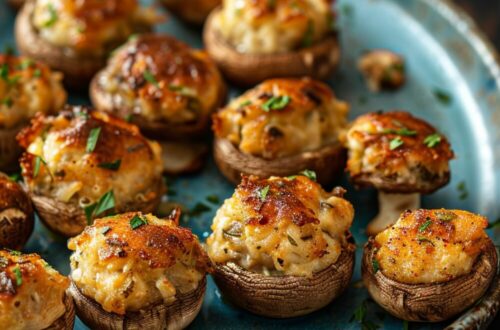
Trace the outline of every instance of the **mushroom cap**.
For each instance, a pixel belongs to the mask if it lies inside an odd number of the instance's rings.
[[[225,41],[217,29],[215,22],[216,16],[220,15],[221,9],[216,7],[210,14],[205,24],[203,35],[204,43],[207,51],[217,64],[227,79],[238,85],[251,86],[270,78],[277,77],[296,77],[309,76],[319,80],[327,79],[337,67],[340,59],[340,50],[337,36],[333,31],[322,40],[312,45],[298,50],[285,53],[271,54],[249,54],[241,53]]]
[[[317,150],[304,152],[297,155],[272,159],[266,159],[241,152],[228,139],[214,138],[214,159],[219,169],[226,178],[235,184],[239,184],[242,175],[255,175],[260,177],[281,176],[287,176],[294,175],[305,169],[313,170],[317,174],[318,182],[325,186],[331,185],[334,181],[338,179],[343,170],[346,158],[346,153],[344,148],[339,142],[325,146]]]
[[[4,247],[15,250],[21,250],[33,232],[34,224],[34,213],[31,201],[20,185],[12,181],[4,174],[0,172],[0,247]]]
[[[343,139],[348,151],[347,169],[350,173],[350,179],[358,187],[372,186],[379,190],[389,193],[431,193],[445,185],[450,181],[449,161],[455,157],[447,139],[428,123],[404,111],[395,111],[383,113],[371,113],[360,116],[353,123]]]
[[[314,273],[312,277],[290,276],[270,276],[248,271],[232,262],[215,265],[214,280],[224,296],[236,305],[258,315],[276,318],[288,318],[307,314],[322,308],[340,295],[348,286],[352,276],[355,256],[355,246],[352,241],[344,247],[341,254],[336,262],[321,271]]]
[[[70,48],[52,45],[41,37],[32,23],[32,17],[34,13],[35,5],[35,1],[28,1],[21,9],[16,18],[15,25],[15,37],[17,46],[21,54],[47,64],[50,68],[64,73],[64,83],[71,88],[80,89],[87,88],[89,82],[96,72],[106,65],[107,53],[103,53],[79,52]],[[146,32],[151,31],[151,27],[146,25],[137,26],[137,33]]]
[[[75,302],[77,315],[87,326],[96,329],[182,329],[187,327],[195,318],[201,308],[204,296],[206,284],[206,278],[203,278],[199,283],[197,288],[189,292],[177,294],[174,302],[170,304],[165,304],[161,303],[137,312],[128,312],[124,315],[106,312],[95,300],[85,297],[72,280],[68,291],[72,296]]]
[[[75,307],[72,296],[67,292],[64,298],[64,303],[66,308],[66,312],[50,326],[44,330],[73,330],[74,326],[75,316]]]
[[[138,125],[144,134],[157,139],[188,139],[199,137],[208,132],[211,114],[226,101],[227,88],[215,64],[204,51],[191,48],[186,44],[168,35],[148,33],[137,36],[118,49],[108,61],[108,66],[97,74],[91,82],[90,93],[92,102],[98,110],[112,113],[122,118],[130,117],[130,121]],[[118,84],[111,93],[106,88],[105,83],[113,85]],[[129,99],[132,93],[133,99]]]
[[[173,0],[161,0],[160,3],[166,8],[172,12],[187,23],[192,24],[197,26],[201,26],[212,10],[219,5],[223,1],[219,0],[193,0],[189,1]]]
[[[396,317],[409,321],[424,322],[438,322],[451,318],[474,304],[487,290],[497,271],[497,255],[496,250],[491,240],[484,251],[478,258],[470,273],[445,282],[425,284],[407,284],[396,281],[384,275],[383,271],[374,272],[373,266],[374,244],[373,238],[370,238],[364,248],[362,263],[362,276],[366,287],[373,299],[387,311]]]
[[[22,150],[18,144],[16,140],[17,135],[23,127],[22,125],[11,128],[0,128],[0,171],[13,171],[19,169],[19,164],[18,159],[22,152]]]

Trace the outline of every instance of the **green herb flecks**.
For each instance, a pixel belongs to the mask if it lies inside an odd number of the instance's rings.
[[[417,135],[417,131],[411,130],[410,130],[407,128],[403,128],[399,129],[385,129],[381,132],[384,134],[394,134],[402,136],[413,136]]]
[[[43,23],[43,26],[46,27],[50,27],[54,25],[57,22],[58,18],[58,14],[55,8],[52,4],[49,3],[47,7],[49,13],[49,17],[48,20]]]
[[[23,281],[22,278],[22,274],[20,269],[18,266],[13,269],[13,272],[16,278],[16,284],[18,287],[22,285]]]
[[[398,136],[390,141],[389,146],[390,150],[394,150],[398,148],[404,144],[404,141]]]
[[[267,100],[261,107],[263,111],[269,112],[272,110],[280,110],[284,108],[288,105],[291,100],[291,98],[287,95],[283,95],[281,96],[274,96]]]
[[[89,226],[92,222],[93,218],[98,216],[105,212],[114,208],[115,206],[115,201],[114,194],[113,190],[110,190],[101,197],[98,202],[87,206],[83,209],[86,216]]]
[[[239,108],[242,108],[247,106],[253,103],[249,100],[245,100],[247,101],[244,101],[239,104]]]
[[[419,232],[421,233],[425,231],[432,223],[432,221],[429,217],[418,229]]]
[[[378,272],[380,268],[379,263],[374,257],[372,260],[372,268],[374,273],[377,273]]]
[[[91,153],[94,151],[98,141],[101,130],[101,127],[96,127],[98,128],[93,128],[90,132],[87,140],[86,151],[87,153]]]
[[[130,220],[130,225],[133,230],[134,230],[142,226],[147,224],[147,219],[143,217],[136,215]]]
[[[307,169],[302,171],[301,170],[300,174],[307,177],[309,179],[313,181],[317,181],[317,176],[316,172],[312,170]]]
[[[457,184],[457,189],[459,193],[459,199],[462,200],[466,199],[468,196],[468,190],[464,181],[462,181]]]
[[[302,40],[302,47],[306,48],[312,46],[314,38],[314,23],[311,19],[310,21],[309,19],[307,27]]]
[[[424,139],[424,144],[429,148],[433,148],[438,145],[441,141],[441,139],[442,139],[440,135],[436,133],[429,135]]]
[[[444,210],[440,210],[435,212],[436,217],[441,221],[446,222],[448,222],[453,220],[458,217],[457,216],[456,214],[450,211]]]
[[[36,178],[40,172],[40,169],[42,164],[46,166],[47,166],[47,164],[45,160],[43,158],[39,156],[35,156],[34,167],[33,174],[33,178]]]
[[[267,186],[259,190],[259,197],[262,202],[264,202],[265,201],[269,191],[270,187],[268,184]]]
[[[417,237],[417,241],[421,243],[428,243],[432,245],[433,247],[434,245],[434,244],[429,238],[423,237]]]
[[[493,223],[489,223],[487,228],[490,229],[491,229],[495,228],[500,227],[500,218],[498,219],[494,222]]]
[[[17,69],[22,70],[24,70],[30,67],[34,64],[33,60],[29,59],[23,59],[19,65],[18,64]]]
[[[143,75],[144,79],[153,85],[157,88],[159,88],[159,84],[155,77],[149,70],[145,70],[143,73]]]
[[[9,174],[9,179],[12,181],[17,182],[21,180],[22,178],[21,174],[19,173],[15,173],[10,175]]]
[[[0,99],[0,104],[2,105],[6,105],[9,109],[13,104],[13,100],[9,97],[7,97],[5,98],[1,100]]]
[[[435,89],[433,92],[434,95],[437,100],[441,103],[445,105],[449,105],[451,103],[452,99],[449,93],[440,89]]]
[[[111,162],[106,162],[98,164],[98,167],[114,171],[120,170],[119,169],[121,165],[121,159],[118,159],[118,160]]]
[[[14,256],[20,256],[22,253],[19,251],[11,249],[7,249],[7,252],[8,250],[10,254]]]
[[[38,78],[41,77],[41,70],[37,68],[37,70],[36,68],[33,72],[33,76],[34,78]]]
[[[367,309],[368,301],[366,298],[355,310],[349,321],[350,322],[356,321],[357,322],[361,324],[361,329],[366,330],[375,330],[380,328],[380,326],[371,321],[367,319],[367,315],[368,307]]]

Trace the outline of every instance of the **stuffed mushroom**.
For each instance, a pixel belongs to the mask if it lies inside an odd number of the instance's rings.
[[[219,5],[223,1],[219,0],[191,0],[187,1],[183,0],[159,0],[164,6],[182,19],[188,23],[196,25],[202,25],[207,17],[211,11]]]
[[[405,209],[418,209],[420,205],[420,194],[429,194],[449,183],[450,177],[449,161],[455,157],[447,139],[432,126],[421,119],[417,118],[406,112],[395,111],[383,113],[371,113],[358,117],[352,124],[346,134],[342,139],[348,151],[347,169],[350,174],[351,181],[358,187],[373,187],[378,190],[379,208],[379,214],[367,225],[367,234],[375,235],[393,223]]]
[[[488,224],[486,218],[466,211],[441,209],[435,210],[418,209],[404,212],[396,223],[373,238],[365,245],[362,266],[363,279],[366,287],[374,300],[390,313],[399,318],[411,321],[424,322],[437,322],[451,318],[474,304],[486,291],[496,274],[497,268],[497,253],[491,240],[484,231]]]
[[[216,66],[204,51],[192,49],[187,45],[167,35],[155,34],[145,34],[132,39],[118,50],[110,59],[107,67],[96,75],[91,84],[91,96],[93,103],[98,110],[112,113],[137,124],[143,133],[153,138],[162,140],[165,145],[166,171],[172,173],[195,170],[203,163],[197,160],[206,153],[206,144],[195,143],[196,139],[200,140],[209,130],[210,116],[224,102],[226,94],[225,85]],[[188,153],[190,150],[192,155],[190,160]],[[180,144],[182,148],[175,148]],[[183,156],[188,158],[181,160]]]
[[[32,204],[30,199],[26,192],[22,189],[20,185],[13,181],[7,176],[0,172],[0,248],[6,248],[18,250],[22,249],[32,233],[34,226],[34,214]]]
[[[113,211],[118,212],[132,210],[151,212],[156,209],[165,190],[162,175],[161,148],[158,143],[150,141],[143,137],[137,127],[103,113],[97,112],[81,107],[68,107],[57,116],[47,117],[39,116],[34,119],[31,126],[23,130],[17,137],[21,145],[26,150],[21,159],[22,176],[41,220],[54,232],[70,237],[79,234],[93,218]]]
[[[289,78],[268,80],[235,99],[213,116],[213,129],[215,133],[214,148],[214,158],[219,168],[226,177],[235,183],[240,182],[240,173],[257,175],[263,177],[293,175],[305,169],[316,171],[319,180],[322,184],[330,184],[344,167],[346,153],[339,140],[338,135],[347,125],[348,104],[336,99],[330,88],[322,83],[308,78],[298,79]]]
[[[211,13],[205,25],[204,34],[204,42],[208,52],[212,56],[228,79],[240,85],[253,85],[273,77],[293,77],[310,76],[317,79],[327,79],[339,63],[340,52],[336,34],[332,28],[335,16],[330,0],[316,0],[312,1],[300,0],[278,0],[274,1],[262,0],[224,0],[222,6]]]
[[[365,78],[368,87],[372,92],[377,92],[383,89],[395,90],[403,86],[406,80],[405,69],[405,65],[403,57],[387,50],[378,49],[368,52],[363,55],[358,62],[358,68]]]
[[[215,216],[211,227],[213,232],[207,240],[208,254],[214,265],[214,278],[223,295],[239,306],[259,315],[281,318],[303,315],[318,310],[336,298],[347,287],[352,275],[355,249],[349,230],[353,220],[354,212],[352,205],[341,197],[345,191],[341,188],[336,188],[330,193],[325,192],[319,185],[302,174],[287,178],[273,177],[266,179],[245,176],[232,197],[226,200]]]
[[[159,21],[159,16],[150,8],[142,8],[137,0],[109,0],[105,1],[93,0],[33,0],[25,4],[16,19],[15,28],[16,43],[21,53],[35,59],[45,63],[52,68],[65,73],[65,82],[72,87],[85,87],[95,73],[101,68],[105,66],[106,59],[110,52],[129,38],[132,34],[150,31],[155,23]]]
[[[27,329],[40,330],[44,329],[59,330],[72,330],[75,318],[73,299],[65,293],[70,284],[69,279],[61,275],[36,254],[22,254],[16,251],[0,250],[0,324],[3,329],[15,330]]]
[[[86,228],[83,233],[69,241],[68,246],[74,252],[71,257],[71,283],[70,292],[75,301],[77,314],[83,322],[93,329],[183,329],[195,318],[201,307],[205,291],[207,271],[211,270],[210,262],[197,237],[187,229],[177,226],[181,210],[177,209],[168,219],[160,219],[148,214],[134,212],[96,220],[93,225]]]
[[[66,101],[66,93],[61,83],[62,77],[61,73],[53,72],[45,65],[34,61],[26,57],[19,57],[9,54],[2,54],[0,58],[0,170],[9,171],[17,169],[19,165],[18,161],[21,151],[15,138],[21,129],[28,124],[30,119],[37,113],[51,114],[60,109]]]

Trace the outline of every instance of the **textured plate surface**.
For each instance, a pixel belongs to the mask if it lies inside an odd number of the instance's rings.
[[[330,81],[338,97],[351,103],[350,119],[366,112],[381,109],[405,109],[431,122],[450,138],[457,159],[452,162],[452,181],[447,187],[423,199],[423,208],[456,208],[469,210],[486,215],[492,222],[500,218],[500,71],[490,47],[481,38],[470,19],[445,2],[432,0],[344,0],[337,3],[343,53],[341,69]],[[366,290],[359,285],[360,273],[360,249],[358,247],[356,269],[352,284],[345,294],[324,309],[305,317],[286,320],[273,320],[255,316],[225,303],[210,278],[203,308],[191,328],[230,329],[253,328],[298,329],[307,328],[322,329],[360,329],[360,324],[349,321],[355,309],[363,303],[368,296]],[[233,187],[218,172],[211,160],[202,173],[173,179],[171,189],[177,193],[169,198],[191,208],[201,201],[212,209],[198,216],[192,216],[181,225],[190,226],[203,241],[208,236],[212,218],[218,206],[206,201],[207,195],[217,195],[221,201],[232,195]],[[409,81],[403,89],[394,93],[370,94],[355,67],[356,59],[365,51],[374,48],[387,48],[402,54],[407,62]],[[37,222],[36,230],[27,247],[26,252],[37,252],[62,272],[67,274],[69,253],[63,239],[53,236]],[[352,231],[360,247],[366,240],[363,229],[370,218],[376,214],[376,191],[355,192],[343,177],[339,183],[348,188],[347,198],[353,202],[356,210],[355,222]],[[174,17],[158,29],[167,32],[196,47],[201,47],[200,31],[182,25]],[[0,47],[14,45],[12,32],[14,13],[3,0],[0,3]],[[368,311],[367,320],[381,327],[389,329],[402,329],[403,322],[390,316],[369,300],[366,305]],[[412,323],[410,328],[444,328],[445,323],[431,325]],[[72,95],[70,101],[75,104],[89,102],[85,96]],[[450,96],[450,102],[444,102],[435,96],[436,91],[442,91]],[[75,329],[87,329],[78,319]],[[499,231],[490,233],[499,244]],[[232,90],[231,95],[236,95],[242,91]]]

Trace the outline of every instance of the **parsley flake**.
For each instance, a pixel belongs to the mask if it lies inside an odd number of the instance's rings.
[[[421,243],[428,243],[432,245],[433,247],[434,245],[434,243],[429,239],[425,237],[418,237],[417,240]]]
[[[137,215],[135,215],[130,221],[130,225],[133,230],[134,230],[142,226],[147,224],[147,220],[144,218]]]
[[[42,164],[46,166],[47,166],[47,164],[43,158],[39,156],[35,156],[35,161],[33,173],[33,178],[36,178],[38,175],[40,171],[41,165]]]
[[[445,91],[439,89],[435,89],[433,93],[436,99],[440,102],[445,105],[449,105],[451,103],[452,99],[449,93]]]
[[[58,14],[55,8],[52,4],[49,3],[47,7],[49,14],[49,19],[43,23],[44,28],[45,27],[49,27],[53,26],[58,19]]]
[[[270,187],[268,184],[267,186],[263,188],[260,190],[259,191],[259,196],[262,202],[264,202],[268,194]]]
[[[99,162],[98,167],[105,169],[116,171],[120,168],[121,163],[121,159],[118,159],[118,160],[111,162],[106,162],[100,163]]]
[[[157,88],[159,88],[159,86],[158,82],[154,76],[149,70],[145,70],[143,73],[143,76],[145,80],[152,84]]]
[[[92,219],[97,216],[115,207],[115,201],[114,194],[113,190],[110,190],[101,197],[98,202],[87,206],[83,209],[86,216],[89,226],[92,222]]]
[[[86,151],[87,153],[91,153],[94,151],[98,141],[101,130],[101,127],[96,127],[98,128],[93,128],[90,132],[87,141]]]
[[[431,219],[429,217],[418,229],[419,232],[421,233],[425,231],[432,223]]]
[[[466,185],[467,184],[463,181],[462,181],[458,183],[457,188],[458,192],[460,193],[459,198],[462,200],[466,199],[468,196],[468,191]]]
[[[380,268],[379,263],[374,257],[372,260],[372,268],[374,273],[377,273],[378,272]]]
[[[389,146],[390,150],[394,150],[398,148],[404,144],[404,142],[399,136],[391,140]]]
[[[307,169],[304,170],[299,173],[304,176],[313,181],[317,181],[317,175],[315,171]]]
[[[33,60],[29,59],[23,59],[19,65],[16,67],[20,70],[24,70],[30,67],[34,64]]]
[[[267,100],[261,107],[263,111],[269,112],[272,110],[280,110],[284,108],[290,103],[291,99],[288,95],[285,95],[281,96],[274,96]]]
[[[241,108],[245,107],[253,103],[249,100],[247,100],[242,102],[241,102],[239,106]]]
[[[404,136],[413,136],[417,135],[417,131],[413,130],[409,130],[408,128],[403,128],[399,129],[385,129],[381,132],[384,134],[394,134]]]
[[[439,134],[435,133],[430,135],[429,135],[424,139],[424,143],[428,148],[432,148],[436,146],[440,143],[442,138],[441,137]]]
[[[447,222],[451,221],[456,218],[457,218],[457,215],[454,213],[450,211],[442,210],[434,212],[436,216],[440,221]]]
[[[16,278],[16,284],[18,287],[22,285],[22,274],[20,269],[17,265],[13,270],[13,272]]]

